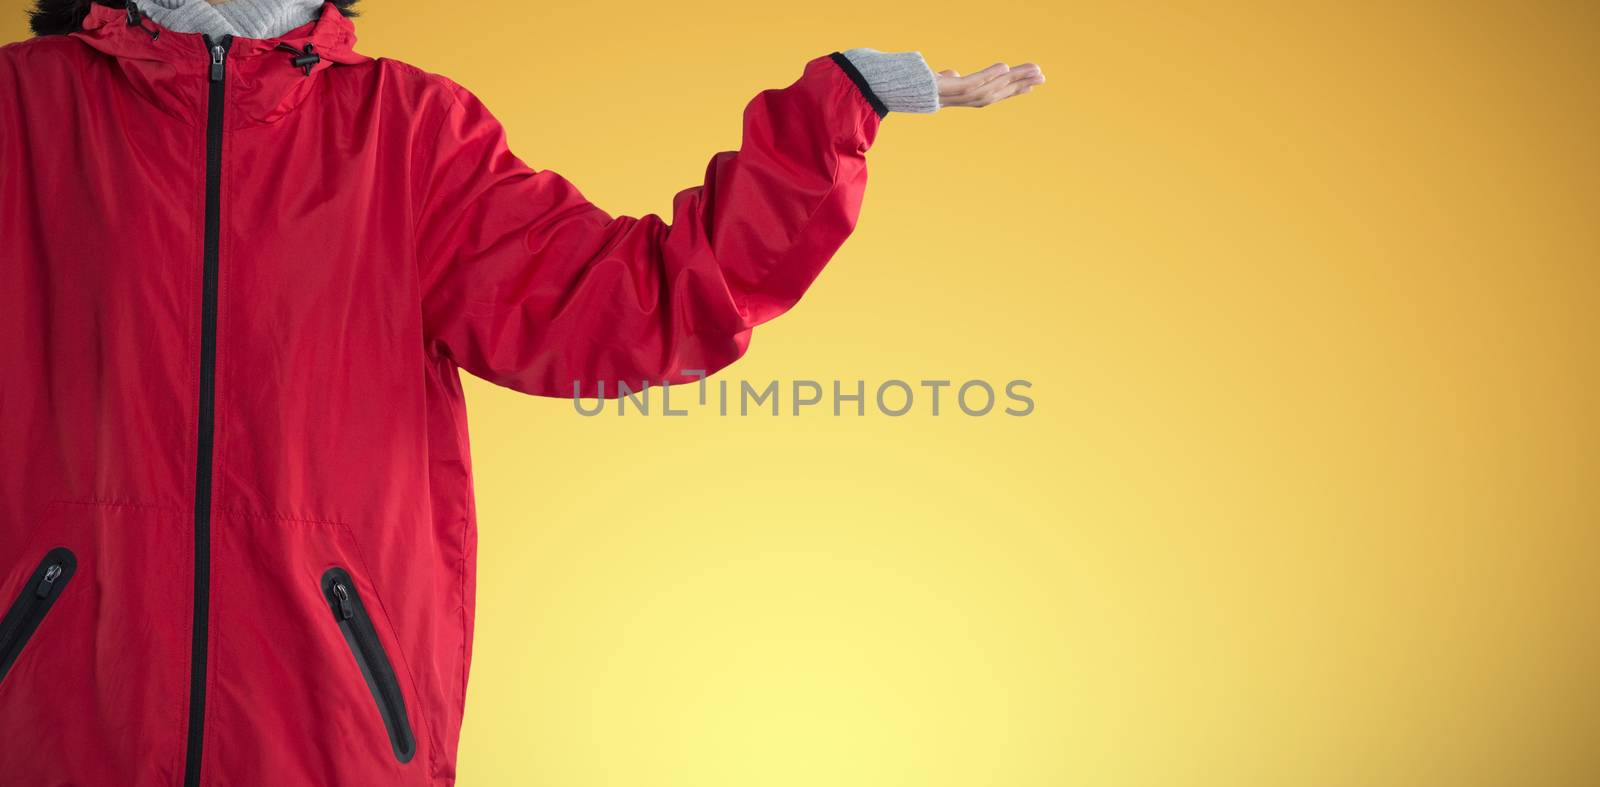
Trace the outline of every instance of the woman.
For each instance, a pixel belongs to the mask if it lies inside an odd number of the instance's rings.
[[[814,59],[791,87],[763,92],[746,109],[742,149],[712,158],[704,185],[677,195],[671,220],[608,216],[556,173],[531,169],[507,151],[503,129],[468,90],[402,63],[357,54],[348,0],[146,0],[136,3],[41,0],[32,20],[38,38],[0,49],[0,554],[0,773],[8,785],[451,784],[470,658],[476,537],[460,369],[532,395],[594,395],[603,381],[676,382],[726,366],[745,352],[752,328],[792,306],[853,228],[865,183],[864,156],[886,112],[987,105],[1042,82],[1038,68],[996,66],[969,77],[932,73],[917,54],[852,50]]]

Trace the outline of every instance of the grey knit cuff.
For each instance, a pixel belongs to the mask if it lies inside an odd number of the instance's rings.
[[[899,112],[930,113],[939,109],[937,79],[919,52],[884,53],[873,49],[857,48],[841,52],[856,68],[875,94],[889,111]]]

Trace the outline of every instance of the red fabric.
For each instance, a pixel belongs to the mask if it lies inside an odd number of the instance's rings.
[[[679,379],[680,370],[723,368],[746,349],[751,329],[794,304],[853,227],[866,178],[863,156],[880,123],[864,96],[832,60],[819,57],[790,88],[763,92],[746,108],[742,150],[713,158],[704,185],[678,194],[671,219],[610,217],[558,175],[528,167],[508,152],[502,127],[467,90],[402,63],[355,54],[353,26],[327,5],[320,20],[274,41],[237,40],[227,58],[211,514],[209,630],[201,782],[208,785],[451,784],[471,650],[477,539],[460,369],[531,394],[569,396],[575,383]],[[62,545],[75,552],[78,569],[0,684],[0,783],[23,785],[182,785],[186,766],[193,615],[208,57],[200,36],[130,27],[121,11],[95,5],[82,33],[13,44],[0,51],[0,606],[18,598],[45,552]],[[401,764],[318,582],[332,565],[348,569],[396,673],[416,740],[416,756]],[[305,76],[277,43],[312,44],[323,59]]]

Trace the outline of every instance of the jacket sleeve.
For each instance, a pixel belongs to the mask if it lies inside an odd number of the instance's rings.
[[[794,85],[761,93],[745,108],[741,149],[712,157],[703,184],[676,194],[670,223],[655,215],[613,217],[587,201],[573,185],[554,172],[531,169],[509,151],[503,127],[473,95],[452,83],[453,100],[434,140],[419,157],[416,239],[425,337],[429,349],[479,377],[530,394],[556,396],[615,394],[618,380],[633,386],[687,381],[726,366],[744,354],[754,327],[781,314],[797,301],[855,226],[866,180],[864,155],[877,132],[881,105],[846,60],[837,55],[812,60]]]

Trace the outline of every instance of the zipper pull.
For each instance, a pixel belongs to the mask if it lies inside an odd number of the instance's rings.
[[[35,593],[36,598],[42,599],[48,597],[53,590],[55,581],[61,574],[63,570],[61,564],[57,563],[48,566],[44,575],[36,588]]]
[[[210,79],[213,82],[219,82],[223,80],[225,72],[225,62],[226,50],[221,44],[212,44],[210,51],[211,58]]]
[[[353,608],[350,601],[348,589],[343,583],[336,583],[333,587],[339,606],[339,612],[342,619],[347,620],[353,618]]]

